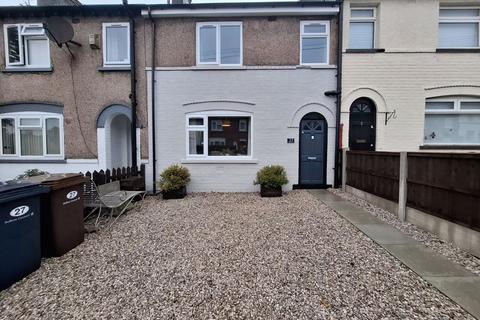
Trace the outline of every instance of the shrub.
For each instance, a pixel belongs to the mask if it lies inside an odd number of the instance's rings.
[[[259,184],[266,187],[271,188],[277,188],[282,186],[288,183],[286,171],[284,167],[279,165],[269,165],[264,167],[257,172],[256,180],[255,180],[254,184]]]
[[[20,180],[25,179],[29,177],[31,177],[48,174],[48,172],[39,170],[40,169],[29,169],[24,172],[24,173],[17,176],[16,179]]]
[[[182,189],[184,187],[190,182],[190,174],[187,168],[177,164],[175,164],[170,166],[163,171],[160,176],[161,178],[159,182],[159,186],[162,191],[170,191]]]

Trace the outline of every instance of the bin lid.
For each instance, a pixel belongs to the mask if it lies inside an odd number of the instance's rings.
[[[36,195],[49,192],[49,187],[27,181],[21,180],[13,180],[6,182],[0,182],[0,204],[3,203],[12,201],[17,199]]]
[[[69,187],[75,185],[82,184],[86,182],[86,178],[82,174],[74,173],[56,173],[54,174],[47,174],[28,178],[27,181],[38,183],[49,186],[52,190],[56,190]]]

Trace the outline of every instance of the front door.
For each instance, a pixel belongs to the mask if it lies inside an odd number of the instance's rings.
[[[354,101],[350,109],[349,143],[350,150],[356,150],[373,151],[375,150],[376,130],[375,126],[376,124],[376,108],[371,100],[362,98]]]
[[[319,113],[313,113],[305,116],[300,123],[300,176],[299,181],[300,185],[326,185],[326,149],[327,127],[325,119]]]

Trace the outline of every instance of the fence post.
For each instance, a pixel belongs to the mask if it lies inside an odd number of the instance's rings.
[[[347,148],[343,148],[345,149],[342,149],[342,191],[345,192],[346,192],[346,188],[347,172],[346,167],[347,169],[347,153],[348,149]]]
[[[399,182],[399,186],[398,209],[398,217],[403,223],[406,219],[406,215],[407,195],[407,187],[408,165],[408,156],[407,152],[400,152],[400,159]]]

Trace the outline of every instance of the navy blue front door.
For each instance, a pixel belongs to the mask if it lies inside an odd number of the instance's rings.
[[[326,185],[326,149],[327,127],[325,119],[319,114],[313,113],[315,114],[309,114],[302,119],[300,123],[300,174],[299,183],[302,185]]]

